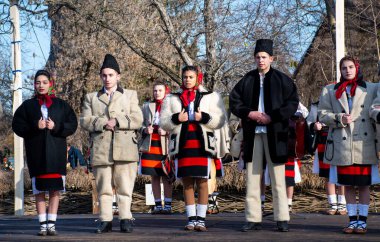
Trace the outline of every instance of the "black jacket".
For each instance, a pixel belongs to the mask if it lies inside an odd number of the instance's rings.
[[[267,133],[270,156],[273,163],[286,163],[288,155],[288,137],[289,119],[296,111],[298,106],[299,100],[296,87],[292,79],[283,73],[271,67],[265,76],[264,83],[264,101],[265,113],[271,117],[271,122],[267,126]],[[244,141],[243,146],[244,157],[243,158],[245,162],[251,162],[253,150],[256,122],[249,119],[248,115],[250,111],[257,111],[258,109],[260,90],[260,77],[257,69],[247,73],[235,86],[231,92],[229,104],[231,112],[242,120]]]
[[[75,133],[78,124],[76,116],[72,108],[64,101],[58,98],[53,98],[53,103],[48,109],[48,116],[54,121],[55,125],[53,130],[44,129],[40,130],[38,127],[38,120],[42,117],[41,108],[36,97],[23,102],[21,106],[15,112],[12,123],[12,129],[17,135],[24,138],[27,161],[30,176],[34,177],[38,175],[52,173],[58,173],[62,175],[66,175],[66,164],[67,160],[66,153],[66,137]]]

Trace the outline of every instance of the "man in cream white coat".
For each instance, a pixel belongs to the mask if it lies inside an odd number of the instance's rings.
[[[91,158],[99,197],[100,209],[100,217],[101,223],[95,233],[102,233],[112,231],[112,225],[113,215],[112,210],[113,196],[113,192],[112,188],[115,187],[118,199],[120,226],[120,231],[129,233],[132,232],[133,218],[131,212],[132,193],[137,172],[138,151],[137,142],[137,130],[141,128],[143,119],[142,112],[138,104],[138,100],[136,91],[123,89],[118,85],[120,78],[120,68],[115,58],[111,55],[107,54],[101,67],[100,76],[103,82],[103,87],[100,91],[87,94],[84,101],[80,121],[83,128],[90,132],[91,142]]]

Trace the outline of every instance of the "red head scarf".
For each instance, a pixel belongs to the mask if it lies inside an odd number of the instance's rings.
[[[200,67],[195,67],[190,66],[190,68],[186,68],[185,66],[183,73],[187,71],[195,71],[193,72],[197,73],[197,81],[194,87],[189,89],[185,87],[183,83],[182,82],[181,88],[183,91],[180,97],[185,107],[186,107],[192,102],[195,100],[196,90],[198,90],[200,84],[201,85],[203,81],[203,74]]]
[[[341,83],[336,91],[336,99],[339,99],[346,90],[347,85],[351,85],[351,88],[350,93],[351,97],[355,96],[355,91],[358,84],[357,82],[360,70],[359,60],[358,62],[358,60],[351,57],[345,57],[341,59],[340,64],[340,68],[341,68],[344,61],[350,61],[354,62],[355,68],[356,68],[356,72],[355,77],[351,80],[345,80],[342,74],[340,80]]]

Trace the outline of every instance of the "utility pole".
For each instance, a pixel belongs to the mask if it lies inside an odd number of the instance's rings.
[[[12,71],[14,79],[13,84],[13,115],[22,102],[22,75],[21,66],[20,27],[19,19],[18,0],[10,0],[10,17],[12,24],[12,43],[11,47],[12,51]],[[14,135],[14,160],[15,164],[14,169],[14,186],[15,190],[14,195],[14,215],[24,215],[24,171],[23,139],[15,134]]]
[[[344,4],[344,0],[336,0],[335,12],[336,14],[336,72],[337,76],[336,77],[337,82],[339,82],[341,74],[339,64],[340,60],[345,56],[345,26],[344,21],[345,23],[344,14],[344,9],[345,11]]]

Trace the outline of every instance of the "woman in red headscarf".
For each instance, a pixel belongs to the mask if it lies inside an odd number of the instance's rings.
[[[21,106],[17,109],[13,117],[12,128],[17,135],[24,138],[27,162],[29,173],[32,180],[32,187],[36,202],[36,206],[40,224],[40,230],[38,235],[42,236],[49,235],[56,235],[55,223],[57,216],[59,201],[60,191],[65,191],[65,181],[67,157],[66,154],[66,137],[73,134],[77,128],[77,118],[72,108],[64,101],[54,96],[53,82],[49,72],[45,70],[39,70],[35,75],[34,83],[35,93],[34,97],[23,102]],[[46,214],[45,193],[49,194],[49,199],[48,214]]]
[[[169,87],[163,82],[159,81],[154,83],[153,90],[154,101],[144,103],[142,109],[144,118],[142,131],[144,139],[140,148],[142,152],[139,167],[139,174],[151,176],[152,190],[155,201],[155,205],[152,214],[171,214],[172,205],[171,207],[172,199],[172,184],[168,180],[162,166],[162,162],[168,154],[168,134],[166,131],[159,127],[160,116],[162,103],[166,95],[170,93]],[[164,192],[164,206],[162,206],[160,181],[163,176],[162,180]]]
[[[352,57],[346,55],[340,62],[341,79],[339,83],[329,85],[323,88],[318,109],[319,120],[329,127],[325,149],[324,158],[323,162],[330,165],[330,182],[339,185],[344,185],[346,190],[347,210],[349,218],[349,225],[343,229],[343,232],[349,234],[353,233],[364,234],[367,230],[367,219],[370,199],[369,186],[380,182],[377,165],[378,161],[376,146],[376,132],[373,125],[373,119],[379,121],[379,111],[374,109],[373,103],[377,95],[378,83],[373,83],[365,82],[361,73],[358,61]],[[357,205],[356,196],[356,189],[359,193],[359,202]]]
[[[199,68],[194,66],[187,66],[182,69],[182,85],[179,91],[168,96],[164,101],[161,113],[160,126],[165,130],[170,132],[169,149],[169,154],[175,159],[176,173],[177,177],[182,179],[184,190],[184,195],[188,219],[188,223],[185,227],[186,230],[191,230],[206,231],[205,220],[207,210],[208,194],[208,185],[207,180],[210,174],[210,166],[217,154],[216,141],[214,130],[219,129],[225,124],[225,113],[224,104],[219,94],[207,91],[202,85],[202,74]],[[198,190],[198,206],[195,205],[194,188],[196,182]]]

